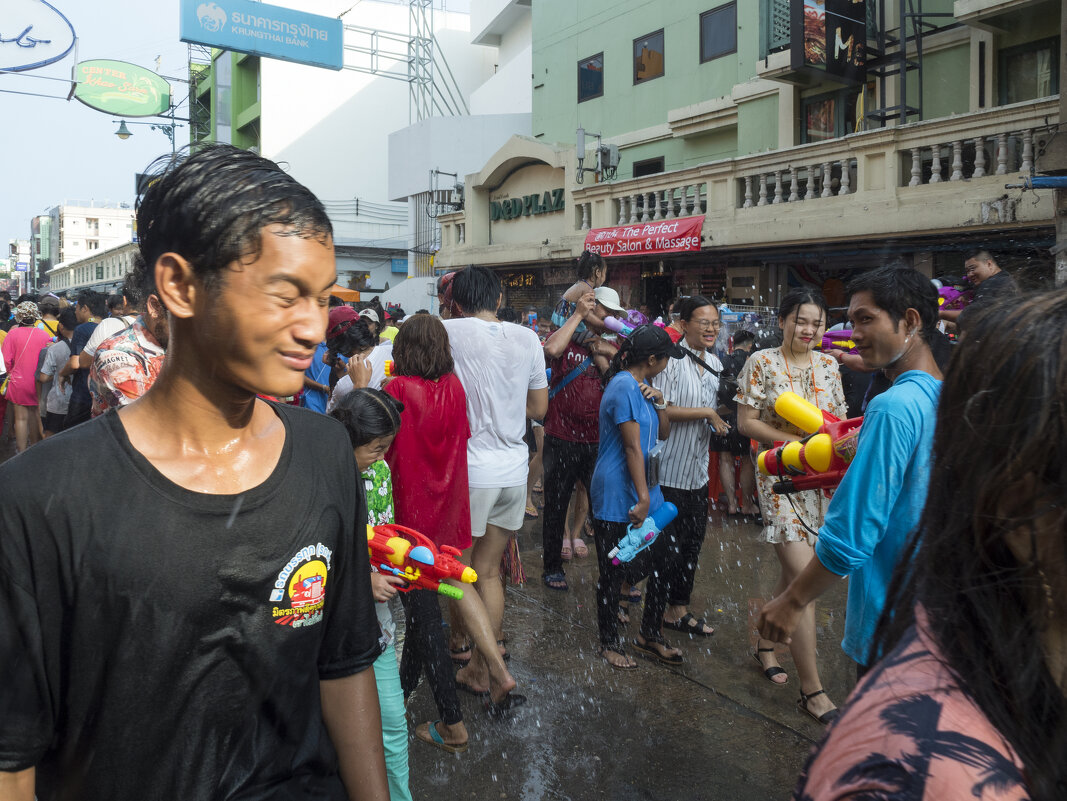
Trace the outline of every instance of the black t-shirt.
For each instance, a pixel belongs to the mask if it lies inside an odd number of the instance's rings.
[[[73,373],[71,383],[71,394],[70,399],[76,406],[80,403],[85,404],[91,404],[91,397],[88,385],[88,379],[90,368],[78,368]],[[73,331],[71,339],[71,356],[78,356],[90,339],[98,324],[97,322],[87,322],[78,325]]]
[[[4,497],[0,521],[0,769],[11,771],[37,765],[37,798],[52,799],[347,799],[337,773],[336,755],[322,721],[318,682],[350,675],[369,667],[380,653],[365,538],[366,508],[348,438],[340,423],[320,414],[277,404],[287,435],[279,462],[266,482],[238,496],[193,493],[169,481],[132,447],[115,411],[51,438],[0,466]]]
[[[974,296],[972,301],[957,318],[957,325],[960,331],[963,331],[975,314],[984,310],[996,302],[1016,294],[1017,288],[1014,280],[1009,273],[1001,271],[982,282],[974,291]]]

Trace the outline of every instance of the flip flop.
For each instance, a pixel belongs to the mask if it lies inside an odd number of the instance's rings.
[[[528,505],[525,508],[525,517],[531,519],[536,519],[539,515],[537,510],[534,506]]]
[[[647,639],[644,644],[635,638],[632,642],[632,647],[644,656],[648,658],[654,659],[668,666],[679,666],[683,664],[684,660],[681,654],[674,654],[670,656],[665,656],[653,646],[657,644],[667,647],[667,643],[661,639]]]
[[[479,690],[464,682],[457,679],[455,681],[455,685],[457,689],[477,697],[487,697],[489,694],[489,690]]]
[[[567,591],[568,587],[564,573],[560,572],[548,574],[542,575],[542,582],[547,588],[558,591]]]
[[[423,742],[441,749],[453,754],[467,751],[470,743],[466,742],[459,744],[450,744],[444,741],[437,728],[437,724],[442,721],[439,720],[418,725],[415,730],[415,737]],[[428,726],[424,735],[422,725]]]
[[[561,548],[561,557],[562,561],[570,561],[572,557],[572,547],[568,544],[564,544]]]
[[[490,717],[500,719],[507,717],[508,713],[517,708],[526,704],[528,700],[526,696],[515,693],[509,693],[506,697],[499,702],[494,702],[491,698],[487,696],[485,702],[485,708]]]
[[[582,538],[574,538],[572,541],[573,553],[576,558],[586,558],[589,554],[588,547]]]
[[[708,624],[704,618],[697,619],[691,612],[687,612],[683,617],[676,621],[663,621],[663,627],[670,630],[689,634],[691,636],[698,636],[709,637],[714,635],[715,631],[713,628],[710,632],[706,632],[702,629]]]
[[[629,603],[640,603],[642,599],[642,595],[641,591],[633,587],[632,586],[627,597]]]
[[[637,669],[637,664],[616,664],[609,661],[606,657],[606,652],[611,652],[627,658],[629,657],[622,649],[622,645],[618,646],[601,646],[597,655],[604,659],[605,663],[616,670],[631,671]]]
[[[463,666],[469,664],[472,656],[472,645],[469,644],[459,649],[450,649],[451,660],[453,664]],[[466,657],[459,656],[462,654],[467,654]]]

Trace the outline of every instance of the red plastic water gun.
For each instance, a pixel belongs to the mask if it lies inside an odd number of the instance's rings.
[[[375,527],[367,526],[367,533],[370,556],[373,563],[380,571],[401,577],[409,583],[397,590],[405,592],[415,589],[429,589],[450,598],[459,599],[463,598],[463,590],[441,581],[450,578],[466,583],[475,583],[478,574],[471,568],[464,565],[455,558],[461,553],[458,549],[444,545],[438,547],[428,538],[413,529],[393,524],[384,524]]]
[[[809,432],[809,436],[799,441],[784,443],[776,443],[776,447],[760,454],[757,461],[760,473],[780,479],[771,487],[778,495],[813,489],[828,491],[839,484],[855,454],[858,434],[864,417],[841,420],[817,407],[793,392],[786,392],[777,399],[774,409],[779,415],[802,430]]]

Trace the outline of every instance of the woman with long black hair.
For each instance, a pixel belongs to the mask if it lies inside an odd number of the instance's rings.
[[[667,536],[661,535],[631,562],[615,565],[607,555],[622,540],[629,525],[639,525],[665,503],[653,470],[649,472],[651,454],[658,440],[668,438],[671,425],[662,393],[648,382],[665,369],[669,358],[685,358],[680,348],[672,343],[665,331],[650,324],[635,329],[612,359],[604,378],[605,390],[600,406],[599,447],[590,489],[594,516],[594,532],[599,572],[597,587],[597,615],[602,657],[615,668],[634,669],[637,664],[626,654],[618,634],[618,598],[624,580],[633,584],[650,574],[641,629],[633,644],[636,650],[670,665],[682,662],[681,651],[668,645],[662,635],[662,619],[666,603]]]
[[[849,798],[939,799],[1028,799],[1044,801],[1067,798],[1067,468],[1061,452],[1067,434],[1067,290],[993,306],[974,317],[955,352],[941,391],[928,493],[921,523],[896,571],[875,638],[873,653],[882,657],[858,685],[841,716],[807,766],[793,797],[807,801]]]

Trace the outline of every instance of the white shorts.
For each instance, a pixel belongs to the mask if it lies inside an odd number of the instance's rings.
[[[526,483],[518,486],[499,488],[483,488],[469,487],[472,537],[482,537],[485,533],[487,524],[512,532],[520,530],[524,521],[526,498]]]

